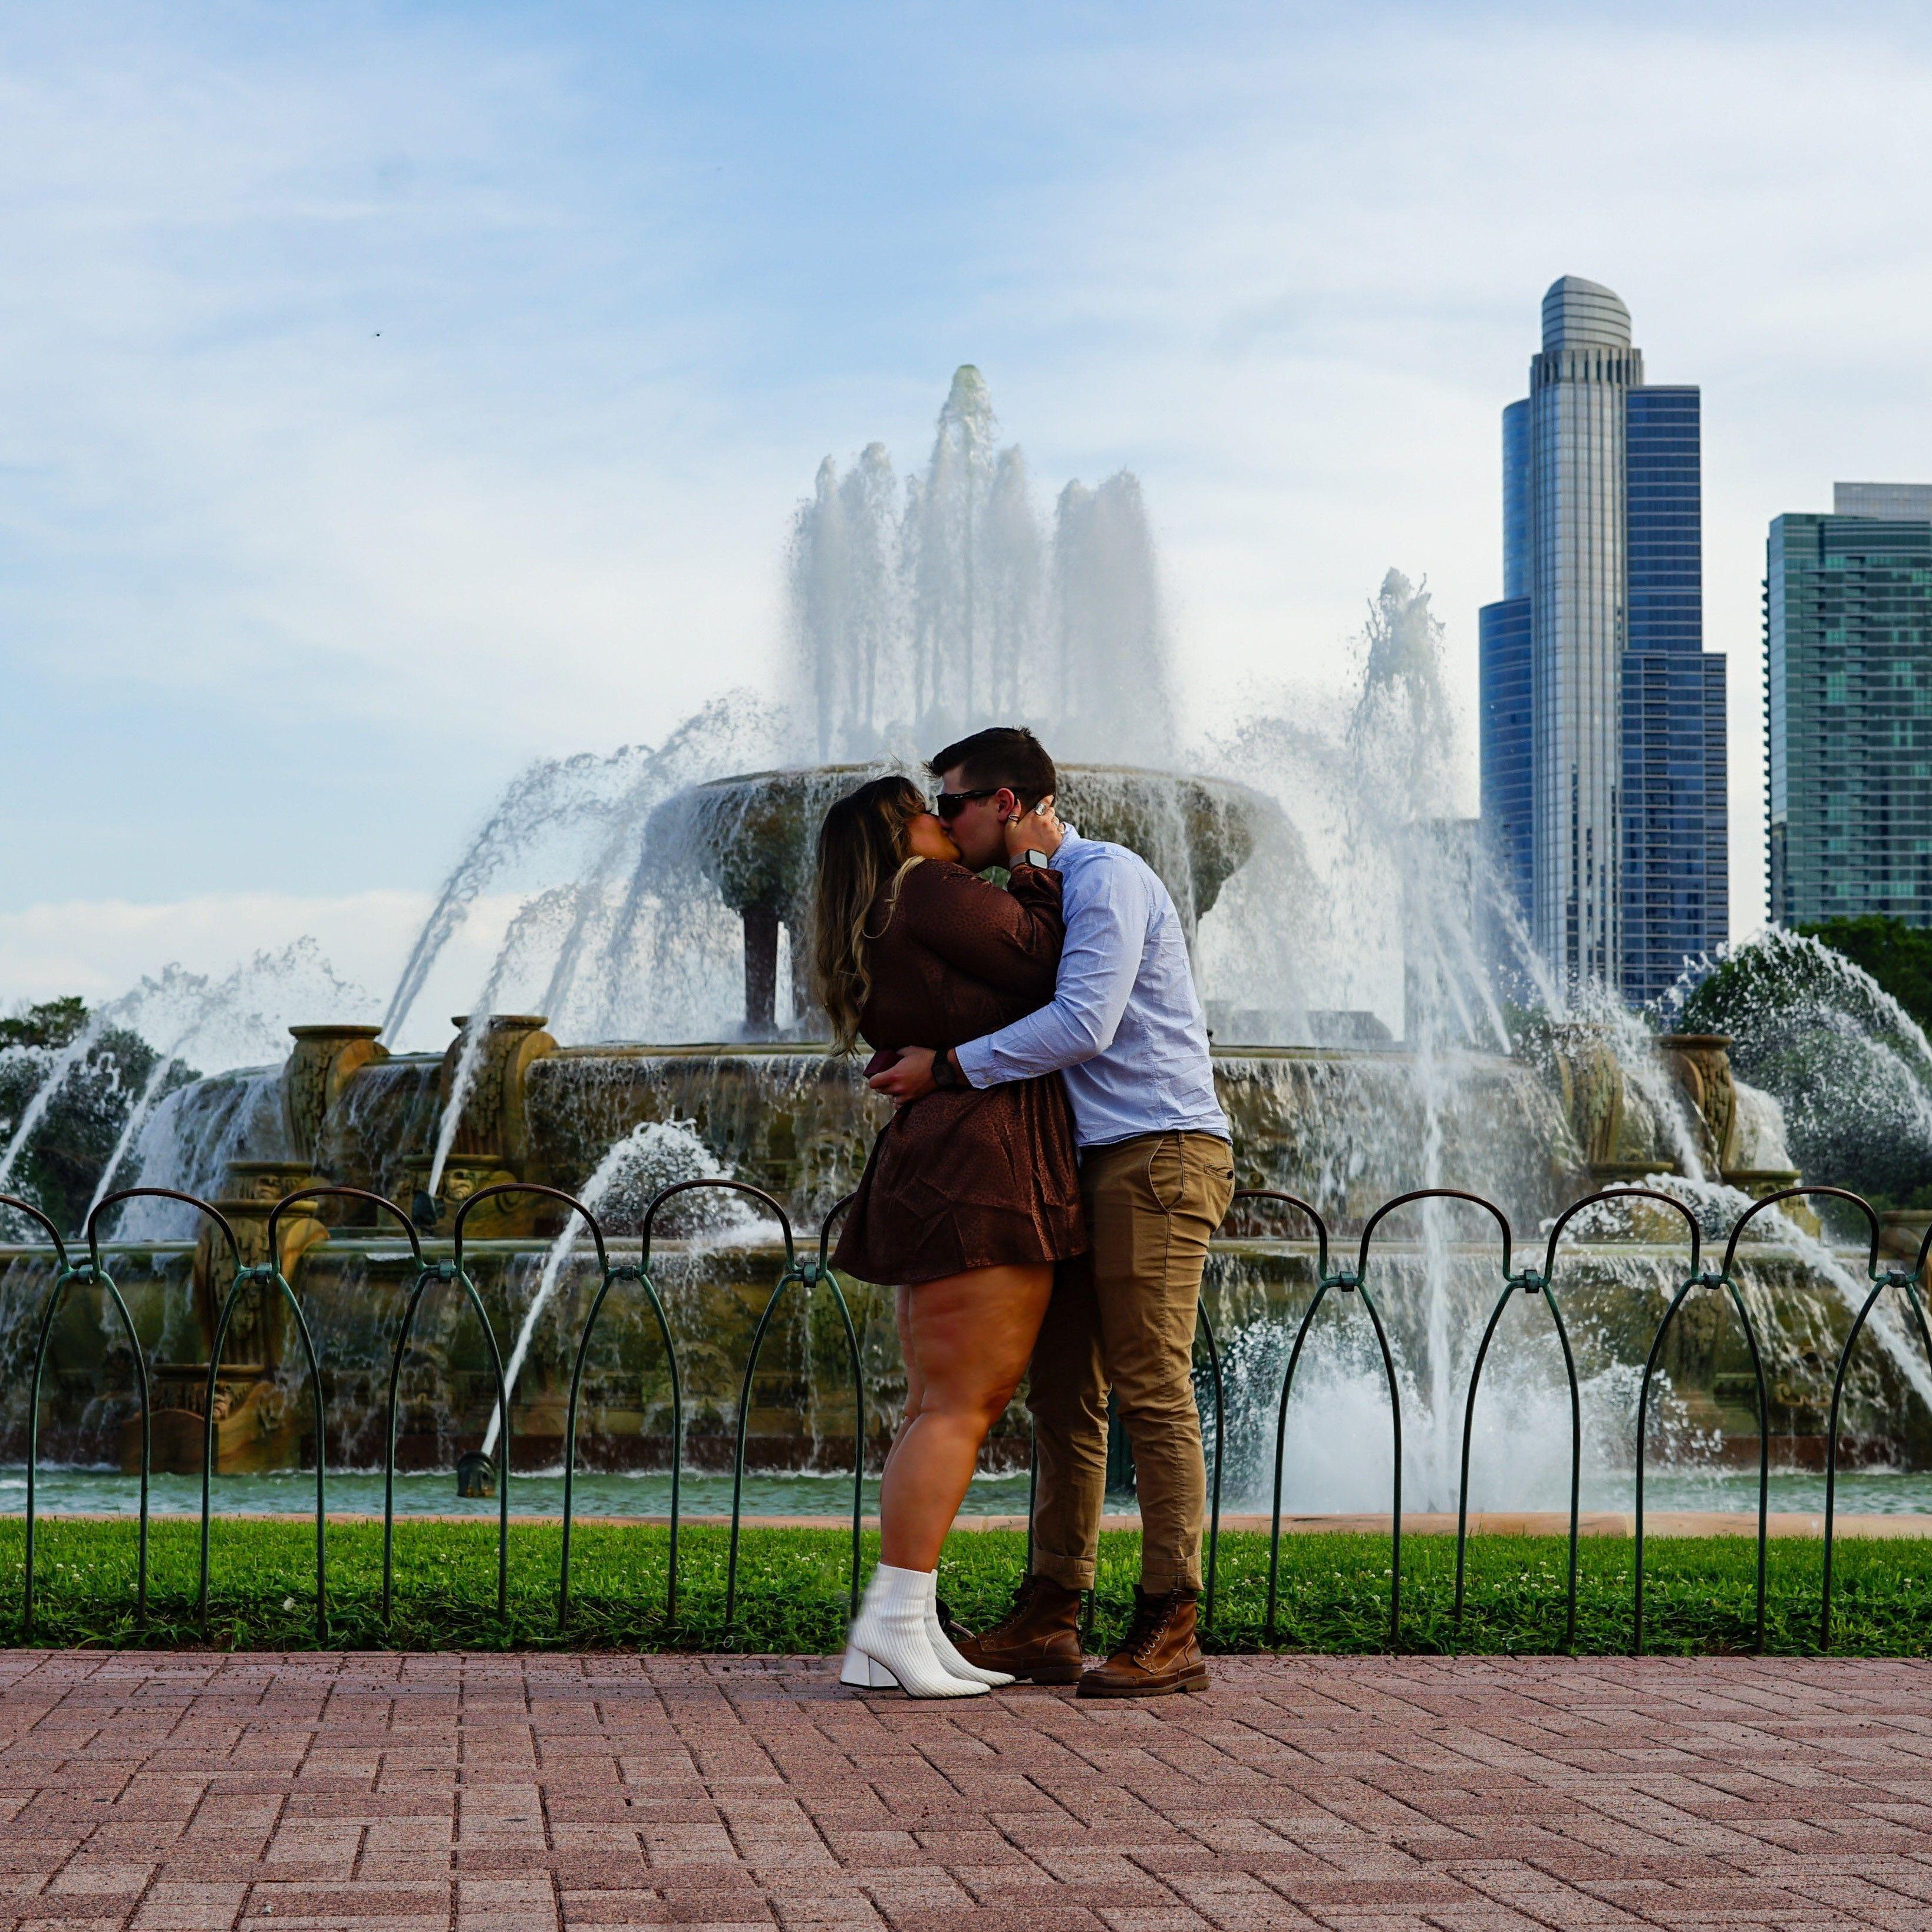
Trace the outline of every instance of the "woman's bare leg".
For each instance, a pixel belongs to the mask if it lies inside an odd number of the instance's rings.
[[[919,1366],[911,1322],[911,1300],[914,1290],[902,1286],[896,1290],[896,1325],[906,1376],[906,1397],[902,1421],[896,1431],[886,1466],[890,1468],[890,1462],[920,1412],[923,1399],[923,1375]]]
[[[883,1494],[886,1477],[922,1408],[923,1396],[923,1378],[918,1367],[915,1345],[910,1327],[910,1298],[914,1291],[902,1286],[895,1291],[896,1324],[906,1376],[906,1398],[903,1414],[881,1468],[881,1491]]]
[[[1053,1270],[1041,1264],[976,1269],[902,1291],[902,1332],[909,1342],[909,1394],[916,1363],[920,1392],[918,1410],[895,1443],[881,1484],[881,1561],[898,1568],[928,1571],[936,1568],[941,1545],[967,1491],[982,1442],[1006,1406],[1025,1370],[1051,1294]]]

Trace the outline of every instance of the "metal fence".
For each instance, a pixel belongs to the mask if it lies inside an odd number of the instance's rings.
[[[614,1260],[605,1230],[584,1203],[560,1189],[517,1182],[485,1187],[464,1202],[455,1216],[449,1260],[428,1261],[415,1221],[393,1202],[364,1189],[317,1185],[286,1196],[268,1216],[268,1262],[245,1265],[232,1226],[215,1206],[179,1190],[137,1187],[107,1196],[92,1210],[82,1236],[86,1257],[76,1262],[52,1221],[30,1202],[0,1195],[0,1203],[42,1228],[58,1266],[38,1324],[29,1416],[22,1635],[34,1634],[40,1394],[55,1319],[70,1290],[96,1287],[112,1304],[135,1361],[141,1428],[136,1620],[148,1614],[152,1429],[147,1365],[127,1302],[101,1256],[104,1218],[130,1200],[156,1197],[185,1204],[212,1222],[232,1261],[233,1275],[218,1312],[208,1368],[202,1479],[198,1615],[206,1629],[217,1384],[224,1345],[240,1297],[251,1286],[272,1289],[290,1310],[309,1372],[315,1443],[316,1636],[328,1639],[326,1412],[320,1361],[302,1303],[280,1267],[279,1222],[290,1208],[332,1198],[358,1202],[394,1222],[409,1244],[415,1268],[391,1357],[385,1437],[382,1619],[392,1615],[398,1382],[419,1306],[433,1286],[454,1285],[476,1314],[489,1348],[499,1436],[496,1612],[507,1616],[512,1433],[502,1352],[464,1258],[465,1222],[484,1202],[511,1195],[542,1196],[581,1222],[592,1243],[599,1277],[575,1350],[567,1408],[557,1614],[560,1629],[570,1622],[571,1546],[581,1390],[596,1322],[613,1288],[634,1286],[645,1300],[664,1352],[671,1396],[670,1508],[664,1612],[668,1624],[678,1615],[680,1464],[684,1436],[683,1380],[668,1316],[650,1271],[653,1228],[666,1202],[698,1189],[727,1190],[756,1201],[780,1228],[785,1262],[757,1322],[745,1364],[736,1422],[724,1621],[736,1622],[746,1445],[753,1381],[771,1321],[789,1291],[829,1290],[844,1326],[856,1402],[848,1605],[856,1610],[860,1582],[866,1445],[864,1381],[858,1332],[829,1256],[833,1227],[852,1196],[837,1204],[818,1232],[815,1256],[802,1260],[790,1216],[771,1195],[741,1181],[710,1178],[668,1186],[648,1203],[635,1262]],[[1513,1232],[1504,1210],[1483,1196],[1448,1187],[1413,1190],[1381,1204],[1366,1220],[1350,1265],[1331,1266],[1332,1234],[1320,1210],[1298,1196],[1273,1190],[1240,1190],[1234,1198],[1262,1215],[1278,1208],[1315,1235],[1317,1285],[1295,1330],[1276,1407],[1265,1638],[1277,1635],[1283,1466],[1290,1401],[1313,1320],[1330,1295],[1358,1300],[1372,1328],[1386,1381],[1393,1453],[1388,1636],[1399,1648],[1402,1634],[1402,1402],[1394,1355],[1370,1282],[1376,1236],[1391,1215],[1424,1202],[1463,1202],[1487,1214],[1498,1229],[1499,1291],[1473,1360],[1464,1408],[1458,1497],[1454,1621],[1462,1623],[1466,1594],[1471,1438],[1480,1381],[1501,1320],[1516,1294],[1546,1307],[1565,1364],[1571,1427],[1565,1647],[1575,1640],[1582,1427],[1580,1384],[1557,1289],[1559,1244],[1578,1215],[1598,1204],[1650,1202],[1682,1220],[1688,1249],[1685,1270],[1654,1334],[1640,1382],[1636,1451],[1632,1652],[1644,1650],[1644,1480],[1652,1387],[1670,1327],[1690,1296],[1702,1289],[1727,1294],[1749,1349],[1755,1379],[1759,1437],[1755,1642],[1764,1646],[1771,1421],[1762,1349],[1734,1272],[1739,1241],[1751,1222],[1784,1201],[1828,1197],[1862,1214],[1869,1228],[1865,1294],[1835,1364],[1828,1433],[1819,1646],[1830,1647],[1836,1482],[1845,1373],[1870,1315],[1888,1291],[1902,1294],[1929,1359],[1932,1340],[1919,1291],[1932,1241],[1929,1228],[1911,1268],[1880,1268],[1880,1222],[1871,1204],[1849,1190],[1822,1186],[1789,1188],[1754,1203],[1730,1228],[1719,1269],[1706,1268],[1703,1230],[1684,1202],[1654,1188],[1623,1187],[1593,1192],[1568,1208],[1550,1228],[1539,1267],[1513,1268]],[[1211,1628],[1218,1570],[1225,1444],[1225,1384],[1220,1348],[1204,1303],[1198,1326],[1214,1413],[1202,1623]]]

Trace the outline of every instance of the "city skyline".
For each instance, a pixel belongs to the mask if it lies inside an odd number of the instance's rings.
[[[1562,983],[1607,983],[1640,1004],[1667,991],[1687,959],[1714,950],[1729,934],[1724,657],[1703,651],[1700,392],[1694,385],[1648,385],[1627,306],[1606,286],[1570,274],[1552,282],[1541,301],[1541,346],[1531,362],[1528,394],[1502,412],[1503,598],[1480,610],[1480,755],[1485,837],[1538,950]]]

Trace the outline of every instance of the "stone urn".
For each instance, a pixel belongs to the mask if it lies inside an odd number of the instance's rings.
[[[1666,1034],[1657,1041],[1664,1062],[1687,1102],[1705,1170],[1756,1201],[1799,1185],[1802,1177],[1796,1168],[1749,1165],[1759,1150],[1746,1130],[1745,1110],[1728,1054],[1732,1036],[1718,1034]],[[1822,1224],[1810,1202],[1801,1198],[1781,1203],[1778,1211],[1804,1232],[1816,1236]],[[1753,1097],[1762,1105],[1765,1096],[1754,1091]],[[1784,1152],[1780,1136],[1774,1153]]]
[[[1656,1170],[1658,1163],[1633,1154],[1625,1144],[1625,1090],[1622,1070],[1610,1042],[1600,1029],[1585,1023],[1554,1024],[1541,1030],[1536,1042],[1544,1051],[1556,1082],[1562,1108],[1570,1124],[1593,1187],[1636,1180]]]
[[[378,1042],[380,1026],[358,1023],[290,1027],[296,1045],[285,1064],[282,1079],[283,1108],[289,1145],[299,1160],[311,1163],[318,1158],[325,1122],[350,1082],[364,1067],[388,1059],[388,1050]]]
[[[530,1177],[532,1150],[524,1102],[525,1076],[533,1062],[555,1051],[556,1045],[543,1016],[494,1014],[488,1016],[466,1093],[452,1151],[468,1156],[489,1156],[511,1172],[506,1178]],[[439,1111],[447,1108],[454,1090],[465,1048],[470,1016],[453,1017],[458,1034],[446,1051],[437,1082]]]
[[[1723,1174],[1736,1168],[1738,1162],[1738,1105],[1734,1078],[1728,1053],[1732,1036],[1718,1034],[1673,1033],[1660,1035],[1657,1044],[1664,1064],[1689,1104],[1694,1126],[1700,1144],[1699,1150],[1707,1171]]]
[[[1922,1209],[1888,1210],[1881,1214],[1880,1255],[1896,1261],[1915,1262],[1929,1228],[1932,1228],[1932,1212]]]

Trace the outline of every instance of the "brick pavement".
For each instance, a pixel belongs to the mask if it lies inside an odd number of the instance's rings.
[[[0,1652],[0,1924],[7,1928],[868,1928],[900,1932],[1182,1932],[1182,1928],[1326,1927],[1342,1932],[1634,1927],[1932,1928],[1932,1666],[1902,1661],[1222,1660],[1212,1695],[1137,1705],[1028,1689],[959,1706],[853,1696],[817,1661],[541,1656],[276,1656]]]

